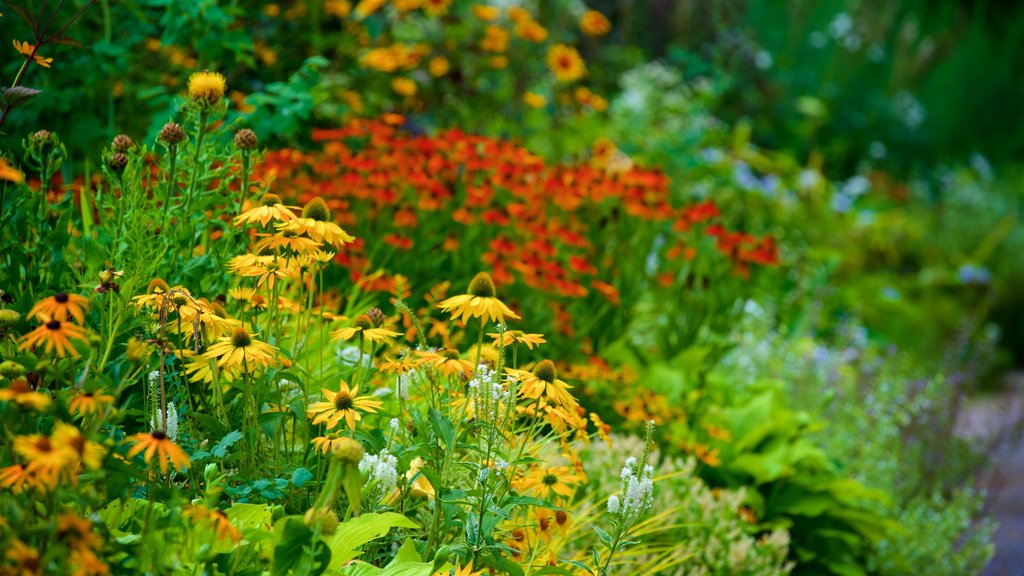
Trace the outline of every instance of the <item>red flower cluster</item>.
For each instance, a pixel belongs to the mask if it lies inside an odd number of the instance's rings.
[[[323,143],[323,151],[307,154],[288,149],[270,152],[258,175],[276,178],[278,194],[296,196],[299,203],[321,195],[344,226],[361,240],[337,257],[357,282],[383,262],[380,240],[393,248],[387,267],[407,275],[427,274],[444,264],[448,278],[464,269],[467,278],[483,266],[500,286],[520,281],[535,290],[569,300],[594,296],[618,307],[624,282],[643,282],[618,272],[625,253],[642,262],[652,250],[652,236],[662,235],[669,252],[659,266],[673,267],[673,256],[696,257],[702,248],[699,242],[680,248],[683,237],[693,243],[695,233],[714,238],[717,251],[731,259],[740,275],[748,275],[750,265],[772,265],[778,261],[774,241],[724,229],[717,206],[710,202],[674,207],[668,178],[662,171],[629,166],[617,169],[593,164],[553,165],[514,142],[450,130],[435,136],[417,135],[401,129],[393,117],[384,121],[360,119],[339,129],[315,131],[313,140]],[[394,284],[387,275],[374,274],[371,289],[390,290]],[[660,269],[658,277],[672,271]]]

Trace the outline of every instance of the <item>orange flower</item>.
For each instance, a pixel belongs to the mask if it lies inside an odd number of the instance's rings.
[[[24,174],[10,165],[7,161],[6,158],[0,157],[0,180],[10,181],[16,183],[20,183],[24,181]]]
[[[147,433],[137,433],[127,439],[133,443],[126,456],[130,459],[144,451],[144,460],[148,464],[156,457],[162,474],[166,475],[168,471],[168,459],[173,465],[176,471],[190,466],[190,460],[186,453],[169,438],[166,433],[160,430]]]
[[[457,350],[451,349],[446,349],[435,352],[416,352],[420,359],[419,364],[427,364],[435,368],[447,377],[460,376],[467,378],[473,374],[474,370],[472,362],[459,358],[459,354]]]
[[[83,296],[59,292],[52,296],[44,299],[35,304],[28,314],[29,318],[37,317],[45,321],[51,319],[66,321],[69,316],[73,318],[80,324],[84,324],[85,319],[84,312],[89,308],[89,300]]]
[[[15,38],[12,42],[17,51],[27,57],[32,56],[37,64],[46,68],[50,68],[50,64],[53,62],[53,58],[45,58],[38,54],[33,54],[37,48],[28,42],[20,42]]]
[[[99,415],[102,413],[106,405],[112,404],[115,400],[113,396],[105,394],[83,391],[71,398],[69,407],[71,412],[81,416],[92,414]]]
[[[574,47],[564,44],[555,44],[549,48],[547,59],[548,66],[558,82],[569,83],[580,79],[586,76],[586,68],[583,60],[579,53]]]
[[[589,10],[580,17],[579,24],[581,31],[588,36],[596,37],[606,35],[611,29],[611,25],[608,19],[600,12],[593,10]]]
[[[43,343],[46,353],[55,352],[59,358],[70,354],[76,358],[81,355],[71,343],[71,339],[85,341],[88,337],[85,329],[70,323],[52,319],[39,326],[31,332],[23,336],[18,348],[23,351]]]
[[[0,401],[13,401],[18,404],[32,409],[41,412],[49,406],[51,400],[47,395],[33,390],[28,381],[24,378],[19,378],[12,381],[7,388],[0,389]]]

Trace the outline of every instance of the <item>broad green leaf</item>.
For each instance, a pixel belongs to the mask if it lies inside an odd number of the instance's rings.
[[[367,543],[384,536],[393,528],[401,528],[414,529],[420,525],[401,514],[388,512],[386,513],[370,513],[361,515],[339,525],[335,533],[327,538],[326,542],[332,554],[330,568],[338,569],[346,562],[359,556],[361,552],[360,548]]]

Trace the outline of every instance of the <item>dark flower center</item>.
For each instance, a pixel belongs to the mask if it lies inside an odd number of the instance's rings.
[[[368,315],[364,314],[356,318],[353,324],[354,327],[364,330],[372,328],[373,325],[371,320]]]
[[[543,360],[537,364],[532,373],[538,379],[548,383],[553,383],[557,376],[557,372],[554,363],[549,360]]]
[[[556,523],[560,525],[564,525],[568,519],[567,512],[559,510],[555,512]]]
[[[231,341],[233,346],[236,348],[244,348],[250,346],[252,342],[250,335],[242,328],[238,328],[233,332]]]
[[[70,300],[67,294],[62,292],[58,292],[60,293],[55,294],[54,299],[59,303],[66,303]]]
[[[61,322],[57,320],[50,320],[45,325],[48,329],[52,331],[58,331],[61,327]]]
[[[344,393],[340,393],[335,396],[334,402],[335,408],[339,411],[343,411],[348,410],[352,408],[354,404],[353,400],[348,394]]]
[[[549,473],[543,477],[542,482],[545,486],[551,487],[558,483],[558,478],[555,474]]]
[[[260,200],[260,204],[263,206],[272,206],[281,203],[281,199],[279,195],[267,193],[263,195]]]
[[[322,222],[330,220],[330,212],[326,204],[322,198],[316,197],[306,204],[303,210],[302,215],[303,217]]]
[[[52,445],[49,438],[50,437],[42,436],[35,441],[35,447],[39,450],[43,452],[48,452],[52,451]]]
[[[445,349],[440,352],[440,355],[448,359],[453,360],[457,360],[459,357],[459,352],[454,349]]]
[[[480,272],[474,277],[469,286],[468,291],[469,295],[488,298],[493,298],[496,294],[496,289],[493,281],[489,274],[485,272]]]
[[[161,441],[167,439],[167,434],[162,430],[156,430],[151,433],[151,436],[155,439],[159,441]]]

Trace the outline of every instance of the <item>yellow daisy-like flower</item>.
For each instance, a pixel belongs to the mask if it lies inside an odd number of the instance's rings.
[[[533,372],[506,368],[508,374],[521,380],[520,394],[526,398],[538,399],[542,396],[548,399],[557,405],[573,408],[579,405],[569,391],[571,387],[563,381],[558,379],[555,365],[549,360],[543,360],[534,367]]]
[[[38,65],[46,68],[50,68],[50,64],[53,62],[53,58],[45,58],[37,53],[33,54],[36,48],[34,45],[26,41],[22,42],[15,39],[12,42],[17,51],[26,57],[31,56]]]
[[[531,350],[536,346],[547,343],[542,334],[537,334],[525,333],[519,330],[509,330],[502,334],[496,333],[488,333],[494,340],[494,347],[508,347],[514,344],[524,344]]]
[[[310,444],[313,444],[315,449],[325,455],[330,454],[335,446],[340,446],[351,440],[344,437],[333,437],[321,436],[312,439]]]
[[[391,82],[391,86],[394,92],[403,96],[414,96],[419,88],[414,80],[407,78],[394,78]]]
[[[429,14],[433,16],[441,16],[446,14],[453,0],[424,0],[423,5],[423,9]]]
[[[28,467],[22,464],[15,464],[10,466],[0,469],[0,488],[9,490],[15,494],[20,494],[28,488],[42,488],[35,473],[29,471]]]
[[[190,518],[195,524],[200,525],[204,524],[211,527],[216,535],[217,539],[223,541],[228,541],[236,543],[240,541],[242,537],[239,531],[232,525],[230,520],[222,510],[218,509],[211,509],[201,504],[197,504],[190,508],[183,511],[183,517]]]
[[[441,77],[448,73],[450,66],[448,59],[442,56],[437,56],[430,59],[428,66],[429,73],[434,77]]]
[[[497,7],[483,4],[473,4],[472,9],[473,13],[478,19],[489,22],[495,20],[500,16],[500,12]]]
[[[521,318],[496,297],[496,288],[489,274],[482,272],[476,275],[470,283],[466,294],[451,297],[439,303],[438,307],[447,312],[451,313],[452,317],[465,321],[472,317],[479,318],[484,322],[494,321],[503,323],[506,317],[513,319]]]
[[[593,10],[589,10],[580,17],[579,24],[581,31],[588,36],[596,37],[606,35],[611,29],[611,24],[607,18],[600,12]]]
[[[542,497],[547,498],[558,496],[565,498],[570,498],[574,495],[576,487],[583,479],[566,466],[544,468],[538,467],[533,469],[521,480],[517,483],[520,490]]]
[[[310,201],[303,209],[302,217],[286,222],[279,223],[277,227],[278,233],[289,233],[304,234],[316,242],[322,242],[339,249],[345,245],[354,242],[355,238],[330,221],[331,216],[327,205],[321,198],[317,197]]]
[[[311,404],[306,415],[313,417],[312,424],[326,423],[328,429],[332,429],[344,419],[353,432],[357,422],[361,420],[362,416],[360,412],[374,413],[382,406],[382,402],[369,398],[362,398],[358,396],[359,386],[350,389],[347,382],[342,381],[338,392],[322,389],[325,400]]]
[[[43,411],[49,406],[51,399],[45,394],[33,390],[26,378],[19,378],[12,381],[8,388],[0,389],[0,401],[13,401],[22,406],[27,407],[39,412]]]
[[[207,71],[201,71],[192,74],[189,78],[188,83],[188,89],[190,98],[194,101],[201,103],[210,105],[218,103],[224,96],[226,89],[226,80],[220,73]]]
[[[467,378],[473,375],[474,369],[472,362],[460,358],[458,350],[450,349],[446,349],[435,352],[417,352],[419,358],[418,364],[432,366],[448,377],[459,376]]]
[[[76,395],[70,400],[69,407],[71,412],[80,416],[84,416],[92,414],[98,415],[102,414],[106,407],[114,402],[114,397],[103,393],[98,393],[83,391]]]
[[[276,363],[277,349],[269,344],[253,339],[245,328],[240,327],[235,329],[230,337],[223,337],[208,348],[203,357],[209,359],[216,359],[218,367],[230,369],[241,368],[247,370],[254,366],[270,366]]]
[[[127,458],[132,458],[142,452],[147,465],[156,457],[162,474],[167,475],[169,460],[176,470],[187,468],[190,464],[190,460],[186,453],[169,438],[166,433],[160,430],[147,433],[140,433],[133,435],[127,439],[133,443],[127,454]]]
[[[555,44],[549,48],[547,58],[547,64],[558,82],[569,83],[580,79],[586,76],[586,67],[584,62],[578,51],[574,47],[564,44]]]
[[[528,107],[537,109],[544,107],[547,103],[547,98],[540,94],[533,92],[526,92],[523,97],[523,101]]]
[[[373,322],[365,313],[356,318],[351,326],[332,331],[330,335],[333,340],[349,340],[361,334],[364,339],[373,342],[385,342],[390,338],[401,336],[400,332],[378,327],[373,327]]]
[[[26,350],[42,344],[47,354],[55,351],[58,357],[63,357],[69,355],[76,358],[81,355],[70,340],[86,341],[88,337],[86,329],[67,322],[51,319],[24,336],[23,336],[18,348],[20,350]]]
[[[263,194],[259,201],[259,204],[242,213],[234,219],[235,226],[240,226],[244,224],[253,224],[258,222],[262,227],[266,227],[272,220],[286,222],[294,219],[298,216],[292,211],[297,209],[297,207],[283,205],[281,198],[277,194]]]
[[[106,453],[106,448],[101,444],[90,440],[76,427],[67,423],[59,422],[55,426],[51,441],[56,445],[70,449],[75,456],[76,460],[82,463],[87,469],[96,470],[101,467],[103,458]]]
[[[54,476],[76,461],[76,455],[70,446],[57,443],[51,437],[39,434],[14,437],[13,450],[28,461],[28,470]]]
[[[4,180],[16,183],[20,183],[24,181],[24,174],[10,165],[7,161],[6,158],[0,157],[0,180]]]
[[[267,250],[275,250],[280,248],[284,248],[298,254],[309,254],[319,251],[321,244],[307,237],[298,235],[296,232],[287,232],[279,234],[264,235],[253,247],[254,251],[261,252]]]

